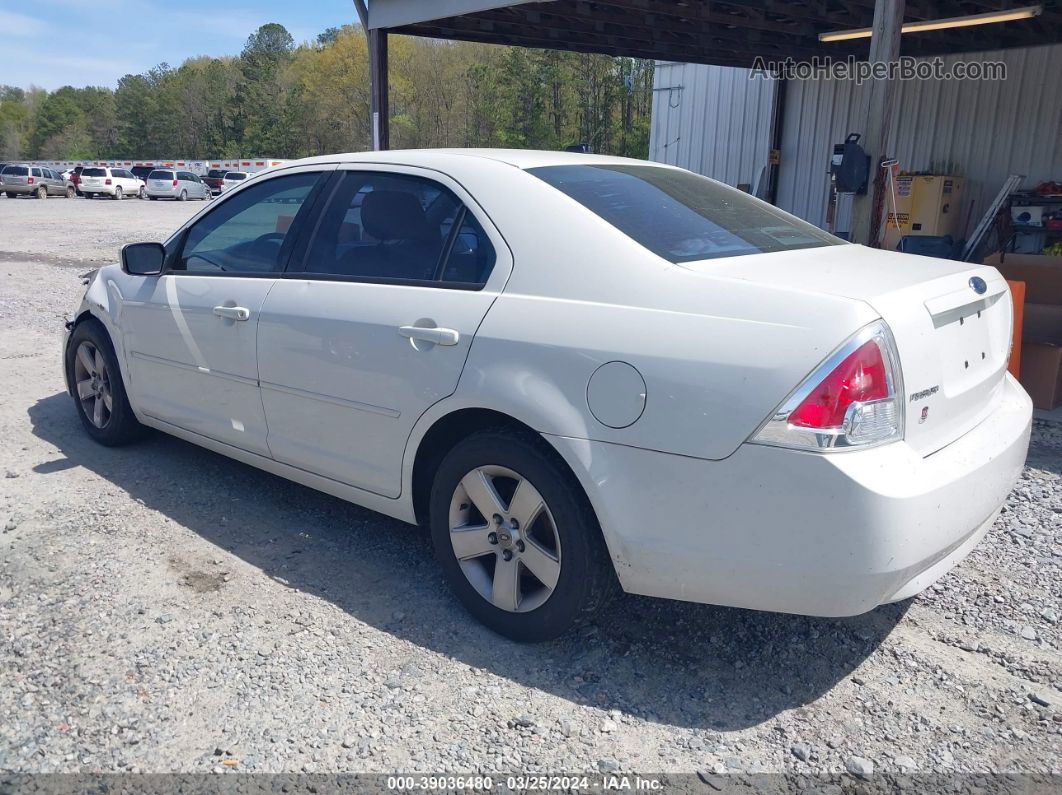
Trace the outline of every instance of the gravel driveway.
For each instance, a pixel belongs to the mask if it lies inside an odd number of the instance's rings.
[[[595,626],[553,643],[521,647],[494,636],[465,615],[447,591],[420,531],[160,434],[128,449],[107,449],[89,442],[62,387],[57,345],[60,314],[72,310],[82,291],[80,273],[113,259],[122,242],[163,238],[203,203],[0,200],[0,688],[0,772],[73,771],[603,771],[977,771],[1062,772],[1062,660],[1059,622],[1062,554],[1062,426],[1036,425],[1028,467],[996,527],[970,558],[923,596],[854,619],[825,620],[625,597]]]

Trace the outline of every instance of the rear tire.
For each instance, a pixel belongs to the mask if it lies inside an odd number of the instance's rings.
[[[36,198],[42,200],[46,199],[48,195],[46,186],[42,186],[37,189],[35,194]]]
[[[6,194],[7,198],[14,199],[18,197],[18,194],[14,192],[6,192]]]
[[[72,390],[77,412],[86,431],[91,438],[105,446],[118,446],[130,443],[143,436],[147,429],[136,418],[129,404],[118,362],[108,334],[103,326],[95,318],[78,323],[71,336],[66,349],[67,378]]]
[[[152,196],[148,196],[147,198],[152,201],[154,201],[158,199],[158,197]]]
[[[139,191],[138,192],[138,198],[142,200],[146,198],[146,190],[144,187],[140,187]]]
[[[598,522],[581,488],[559,458],[542,439],[529,432],[500,427],[477,432],[461,441],[446,455],[436,472],[430,499],[430,527],[436,555],[448,583],[469,612],[495,632],[520,642],[551,640],[592,619],[618,590],[615,574]]]
[[[75,198],[76,192],[74,188],[67,186],[65,194],[67,199],[71,199]]]
[[[115,191],[113,195],[113,199],[117,201],[121,201],[123,197],[123,191],[120,186],[116,186]]]
[[[187,190],[182,190],[178,198],[178,200],[182,202],[187,201],[188,196],[187,195]]]

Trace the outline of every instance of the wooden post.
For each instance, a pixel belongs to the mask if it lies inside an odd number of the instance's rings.
[[[368,33],[370,68],[370,118],[373,148],[376,152],[389,149],[389,92],[388,69],[388,42],[386,29],[370,29]]]
[[[878,242],[872,239],[872,231],[878,227],[873,216],[875,211],[874,188],[882,160],[889,155],[888,150],[892,143],[889,139],[897,85],[895,79],[873,79],[868,82],[865,132],[862,143],[871,160],[867,194],[854,196],[852,214],[851,241],[874,246]],[[905,5],[904,0],[876,0],[869,60],[873,63],[894,63],[899,59],[901,30]]]

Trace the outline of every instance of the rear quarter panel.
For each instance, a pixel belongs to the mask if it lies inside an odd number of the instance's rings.
[[[728,457],[809,372],[852,333],[878,316],[862,301],[693,272],[660,259],[585,208],[528,173],[513,167],[470,158],[470,167],[455,176],[480,203],[513,250],[513,274],[477,332],[453,403],[502,410],[544,433],[599,440],[712,459]],[[640,418],[626,429],[609,428],[596,420],[587,403],[587,385],[596,368],[609,361],[625,361],[637,369],[646,383],[645,409]]]

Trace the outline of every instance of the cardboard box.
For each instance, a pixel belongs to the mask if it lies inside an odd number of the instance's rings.
[[[1022,347],[1021,375],[1020,381],[1032,399],[1034,406],[1039,409],[1050,410],[1062,403],[1062,346],[1045,343],[1024,343]]]
[[[1025,299],[1021,332],[1020,380],[1037,408],[1049,410],[1062,403],[1062,257],[1003,253],[997,253],[985,259],[985,264],[996,267],[1009,281],[1019,281],[1025,284]]]
[[[1044,224],[1044,219],[1045,213],[1049,218],[1054,208],[1037,205],[1012,205],[1011,210],[1012,222],[1020,225],[1042,227]]]
[[[910,235],[951,236],[957,239],[963,234],[962,224],[962,195],[965,181],[959,177],[944,175],[940,176],[900,176],[896,178],[896,209],[894,214],[892,210],[892,199],[887,190],[884,199],[888,210],[883,247],[888,250],[896,250],[901,238]]]

